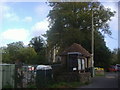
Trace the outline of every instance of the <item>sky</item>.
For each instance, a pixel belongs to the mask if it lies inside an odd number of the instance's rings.
[[[1,44],[0,46],[2,46],[9,43],[18,41],[22,41],[26,44],[28,44],[31,39],[32,38],[36,36],[38,36],[45,33],[46,31],[47,29],[48,31],[48,26],[49,24],[47,20],[47,16],[51,7],[50,7],[44,2],[38,2],[40,3],[36,2],[12,2],[10,3],[5,3],[1,5],[2,9],[2,27],[0,31],[0,40]]]
[[[114,17],[112,17],[110,22],[109,23],[110,29],[112,33],[112,35],[111,36],[105,35],[105,40],[106,44],[109,49],[114,50],[114,48],[118,48],[118,2],[102,2],[103,5],[107,8],[111,8],[111,11],[116,11],[116,13]]]
[[[47,17],[48,14],[51,9],[52,9],[47,3],[43,2],[5,2],[7,3],[3,2],[5,3],[0,3],[0,47],[3,46],[7,46],[5,45],[13,42],[22,41],[23,41],[24,44],[27,45],[31,39],[32,38],[36,36],[37,36],[47,33],[45,32],[49,29],[48,27],[49,23]],[[110,29],[112,32],[112,36],[110,37],[106,35],[105,34],[105,39],[107,47],[109,47],[110,50],[113,50],[114,48],[118,48],[118,7],[117,2],[102,2],[103,5],[107,8],[111,8],[112,11],[116,11],[117,12],[115,16],[112,19],[110,23],[109,21]]]

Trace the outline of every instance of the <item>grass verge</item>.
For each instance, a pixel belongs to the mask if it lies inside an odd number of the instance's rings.
[[[105,76],[105,74],[95,74],[95,76]]]
[[[47,88],[75,88],[80,86],[90,84],[88,82],[84,83],[78,82],[58,82],[60,83],[55,83],[51,85],[48,85]]]

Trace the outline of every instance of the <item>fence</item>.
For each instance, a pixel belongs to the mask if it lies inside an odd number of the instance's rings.
[[[36,69],[37,65],[26,65],[19,67],[18,65],[12,64],[0,64],[0,68],[1,66],[2,68],[0,71],[2,75],[2,88],[30,88],[32,85],[32,87],[36,87]],[[39,78],[43,77],[41,76],[42,72],[38,74],[41,74],[39,76],[41,77]],[[43,83],[42,79],[40,79],[41,81],[38,81],[42,83]],[[46,73],[49,77],[49,73],[47,72]]]
[[[2,73],[2,88],[11,87],[15,87],[15,65],[13,64],[0,64],[1,69],[2,68],[0,72]]]
[[[0,68],[1,66],[2,68],[0,71],[0,72],[2,75],[2,88],[31,88],[31,86],[36,88],[37,84],[46,84],[46,85],[52,81],[53,77],[53,75],[52,70],[36,70],[36,67],[39,65],[21,65],[19,68],[19,65],[13,64],[0,64]],[[52,68],[56,71],[57,68],[61,67],[61,65],[52,65]],[[42,86],[43,85],[39,86],[42,87]],[[36,76],[37,74],[37,78]]]
[[[23,88],[29,87],[30,85],[34,85],[35,87],[35,79],[36,75],[36,71],[35,68],[37,67],[32,65],[32,66],[25,65],[27,66],[23,66],[22,69],[23,79],[22,77],[22,82],[23,86],[22,84]]]

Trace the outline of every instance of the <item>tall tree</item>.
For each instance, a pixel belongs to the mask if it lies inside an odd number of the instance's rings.
[[[91,40],[92,22],[92,18],[93,18],[95,33],[95,52],[97,56],[95,58],[96,64],[97,65],[99,65],[99,61],[102,63],[106,62],[107,59],[110,58],[110,52],[105,43],[104,38],[101,33],[102,32],[104,32],[106,34],[111,35],[111,31],[109,30],[109,26],[107,22],[111,20],[111,17],[113,17],[115,13],[115,12],[110,11],[110,9],[106,8],[99,2],[75,2],[69,3],[56,2],[48,4],[53,8],[49,13],[48,17],[50,22],[50,27],[48,31],[47,32],[47,38],[48,44],[50,48],[57,47],[59,47],[60,51],[59,49],[60,52],[65,48],[69,46],[74,43],[79,43],[84,47],[90,52],[91,52]],[[106,56],[102,62],[98,57],[98,56],[101,57],[103,52],[105,57]],[[107,54],[104,53],[105,51]],[[102,48],[103,50],[103,51],[101,50]]]
[[[42,52],[42,50],[44,46],[44,41],[42,37],[38,36],[39,37],[35,37],[30,40],[29,46],[33,47],[38,54],[41,50]]]
[[[39,64],[43,64],[47,63],[46,52],[46,48],[44,39],[40,36],[36,37],[35,37],[30,40],[29,46],[34,48],[37,53],[36,59],[35,63]]]
[[[110,29],[109,31],[109,26],[107,22],[109,21],[112,16],[114,16],[114,12],[111,12],[110,9],[105,9],[103,5],[101,3],[97,2],[93,3],[94,2],[81,2],[65,3],[60,2],[56,3],[50,3],[50,6],[54,8],[50,11],[50,12],[48,16],[50,21],[50,28],[47,33],[48,41],[49,45],[52,46],[56,46],[56,45],[61,47],[65,47],[69,45],[74,42],[76,42],[80,43],[84,45],[83,42],[86,40],[84,39],[89,39],[91,35],[90,32],[92,29],[92,15],[93,13],[94,21],[94,26],[95,30],[97,30],[102,29],[100,30],[105,32],[103,33],[111,34]],[[81,39],[78,39],[79,38]]]

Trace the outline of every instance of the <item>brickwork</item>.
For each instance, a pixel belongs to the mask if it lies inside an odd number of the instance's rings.
[[[91,77],[89,72],[81,73],[80,74],[75,72],[66,72],[68,73],[63,73],[58,76],[57,76],[56,80],[59,82],[72,82],[79,81],[83,83],[88,82],[90,82]]]
[[[79,81],[83,83],[90,82],[91,80],[91,74],[88,72],[84,72],[86,73],[80,73],[79,76]]]

